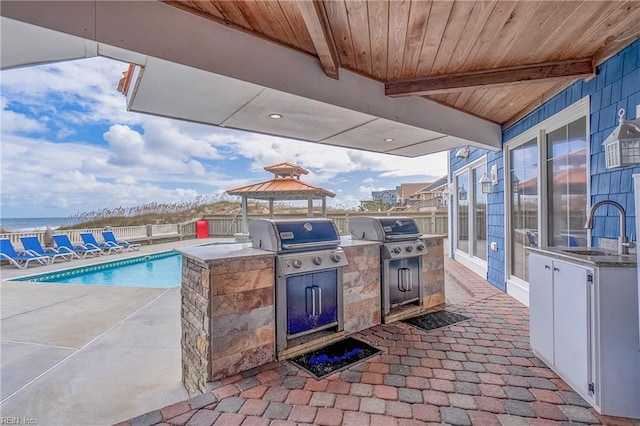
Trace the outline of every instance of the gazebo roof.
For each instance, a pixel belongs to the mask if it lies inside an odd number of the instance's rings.
[[[305,175],[309,173],[308,170],[304,169],[303,167],[286,162],[285,162],[274,165],[265,167],[264,168],[265,171],[276,174],[275,175],[288,173],[294,175]]]
[[[327,190],[303,182],[294,178],[276,178],[270,180],[233,189],[226,191],[230,195],[245,196],[249,198],[258,199],[307,199],[310,195],[314,198],[333,197],[336,195]]]

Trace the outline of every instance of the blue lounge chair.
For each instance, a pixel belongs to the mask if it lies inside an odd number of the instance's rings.
[[[48,248],[43,248],[37,236],[29,236],[25,237],[20,237],[21,242],[23,246],[24,250],[31,254],[50,258],[49,259],[49,263],[54,263],[57,258],[60,258],[66,261],[71,260],[73,256],[68,253],[62,253],[53,248],[47,247]]]
[[[131,250],[140,250],[141,244],[134,243],[130,243],[125,240],[117,240],[115,236],[112,231],[102,231],[103,239],[108,243],[112,243],[124,248]]]
[[[99,256],[103,253],[101,249],[89,248],[81,244],[76,244],[74,245],[66,234],[58,234],[53,236],[54,241],[59,251],[65,253],[70,253],[74,255],[74,257],[85,259],[87,254],[91,254],[95,256]]]
[[[112,245],[107,242],[98,242],[95,237],[92,233],[81,233],[80,235],[83,241],[85,247],[90,248],[96,248],[107,252],[107,254],[111,254],[113,252],[119,253],[123,251],[123,247],[115,245]]]
[[[35,260],[44,265],[48,264],[50,258],[48,257],[32,254],[25,251],[17,252],[13,246],[10,239],[0,239],[0,259],[5,259],[15,266],[21,269],[25,269],[28,265],[30,261]]]

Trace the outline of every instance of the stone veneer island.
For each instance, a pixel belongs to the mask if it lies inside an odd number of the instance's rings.
[[[207,383],[280,359],[291,357],[300,352],[320,348],[329,342],[374,326],[381,323],[380,274],[380,242],[354,240],[343,236],[341,243],[350,264],[343,269],[344,331],[336,333],[328,339],[324,337],[310,341],[285,353],[277,354],[275,340],[275,271],[276,253],[252,248],[250,244],[227,244],[196,246],[175,249],[183,255],[181,326],[182,370],[183,384],[191,396],[205,391]],[[430,309],[445,302],[444,279],[443,236],[426,235],[422,237],[429,252],[422,256],[423,305],[410,309],[411,316]]]

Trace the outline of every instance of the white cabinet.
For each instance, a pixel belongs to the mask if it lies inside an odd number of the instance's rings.
[[[638,293],[636,267],[604,267],[596,263],[590,266],[531,252],[529,257],[530,271],[530,330],[531,346],[535,353],[601,414],[640,418],[640,342],[638,327]]]

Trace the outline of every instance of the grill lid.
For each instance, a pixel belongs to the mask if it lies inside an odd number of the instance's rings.
[[[414,219],[409,217],[376,217],[365,216],[361,217],[349,218],[349,226],[352,238],[373,241],[392,241],[416,239],[420,237],[421,233]]]
[[[279,253],[334,248],[338,246],[340,241],[340,235],[333,221],[326,218],[305,218],[303,219],[257,219],[249,221],[249,234],[254,248],[259,248]]]

